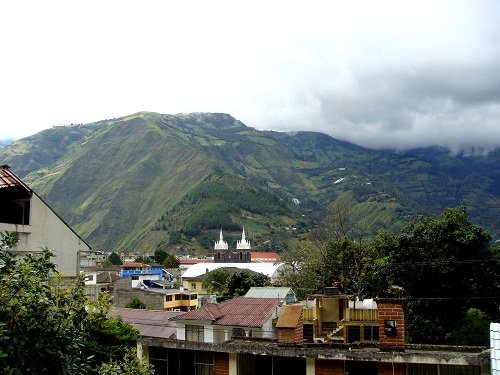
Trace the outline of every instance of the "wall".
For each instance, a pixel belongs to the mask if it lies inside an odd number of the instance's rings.
[[[378,312],[379,318],[378,322],[379,328],[379,347],[383,350],[405,350],[405,327],[404,312],[402,300],[396,299],[377,299]],[[389,320],[396,322],[396,335],[392,336],[387,333],[385,329],[385,322]]]
[[[57,270],[65,276],[73,277],[79,273],[79,252],[85,252],[90,251],[90,247],[73,232],[42,200],[34,193],[31,199],[30,221],[31,225],[19,225],[2,223],[0,228],[1,230],[18,231],[20,241],[14,249],[21,252],[37,252],[46,247],[55,254],[53,260],[57,265]]]
[[[124,278],[116,281],[113,285],[113,302],[115,306],[120,307],[124,307],[135,297],[144,303],[148,309],[163,310],[164,305],[164,301],[165,295],[162,294],[141,289],[132,289],[130,285],[131,285],[131,278]]]

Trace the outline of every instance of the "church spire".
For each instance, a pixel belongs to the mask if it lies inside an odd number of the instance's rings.
[[[239,241],[237,241],[237,250],[250,250],[251,248],[250,242],[245,239],[245,231],[243,227],[242,235],[242,239]]]
[[[216,241],[214,247],[215,250],[228,250],[228,243],[223,239],[222,228],[220,230],[220,234],[219,241]]]

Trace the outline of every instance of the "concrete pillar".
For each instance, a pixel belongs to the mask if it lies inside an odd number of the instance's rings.
[[[237,375],[237,353],[229,353],[229,375]]]

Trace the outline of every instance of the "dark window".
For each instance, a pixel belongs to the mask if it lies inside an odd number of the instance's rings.
[[[213,352],[209,352],[197,351],[195,354],[195,375],[214,375],[214,356]]]
[[[185,294],[183,295],[182,296],[182,300],[190,300],[190,295]]]
[[[236,327],[232,329],[232,336],[235,337],[244,337],[246,336],[245,331],[243,328]]]
[[[182,300],[182,295],[178,294],[175,295],[175,300],[177,301]]]
[[[379,326],[364,326],[364,340],[367,341],[377,341],[379,340],[378,327]]]
[[[356,341],[360,341],[360,327],[358,326],[348,326],[347,328],[348,338],[348,342],[351,343]]]
[[[172,295],[166,295],[165,299],[166,297],[166,302],[168,302],[172,301]]]
[[[313,342],[313,340],[314,326],[311,324],[303,324],[303,337],[306,342]]]
[[[139,277],[137,276],[132,276],[132,280],[139,280]]]

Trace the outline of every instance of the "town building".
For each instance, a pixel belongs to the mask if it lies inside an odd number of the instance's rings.
[[[56,270],[67,277],[74,277],[80,273],[80,259],[82,255],[90,252],[91,248],[45,201],[32,189],[17,176],[12,171],[9,166],[3,164],[0,168],[0,232],[13,232],[18,235],[19,241],[11,250],[20,254],[39,253],[43,248],[47,248],[54,253],[53,262],[57,265]]]
[[[377,299],[378,315],[377,326],[380,333],[377,341],[368,343],[356,342],[307,343],[303,335],[304,309],[300,304],[280,305],[280,300],[239,297],[237,299],[205,307],[173,318],[177,325],[176,338],[165,339],[142,335],[138,346],[144,359],[155,366],[155,374],[178,375],[193,375],[197,374],[212,375],[327,375],[359,375],[485,375],[490,373],[490,358],[488,348],[473,347],[410,345],[405,343],[404,332],[404,314],[403,301],[398,299]]]
[[[168,287],[162,280],[157,280],[141,279],[148,276],[142,275],[137,275],[130,278],[122,278],[114,282],[111,290],[114,306],[119,307],[126,307],[132,300],[136,299],[144,303],[147,309],[174,311],[182,311],[186,312],[196,309],[198,305],[198,293],[180,288]],[[139,280],[133,280],[135,276]]]

